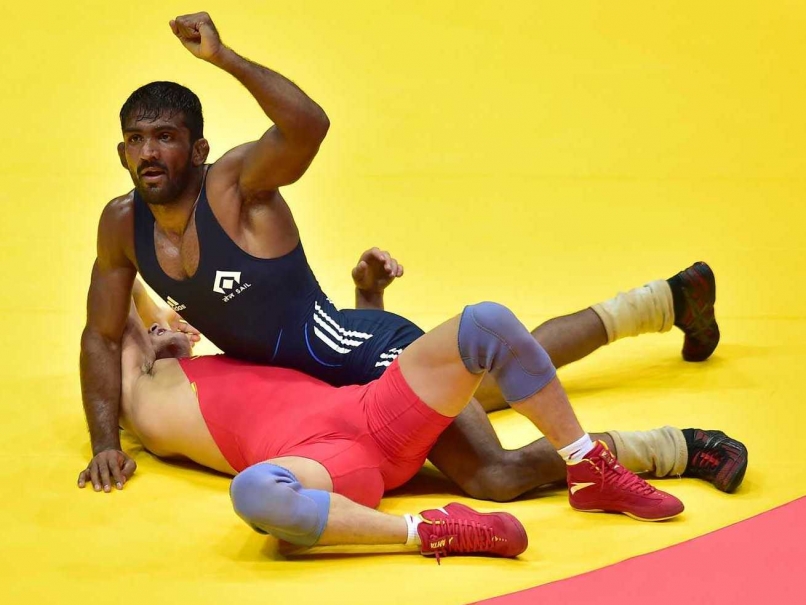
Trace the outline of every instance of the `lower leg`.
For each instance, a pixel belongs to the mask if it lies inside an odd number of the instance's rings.
[[[551,319],[537,327],[531,334],[544,349],[549,356],[556,369],[584,358],[608,343],[608,337],[602,320],[592,309],[588,308],[572,314]],[[503,409],[507,406],[495,381],[490,375],[486,375],[476,392],[476,397],[487,412]]]
[[[676,290],[670,284],[675,278],[667,281],[657,280],[645,286],[634,289],[575,313],[551,319],[537,327],[531,334],[547,353],[556,369],[584,358],[603,346],[619,339],[650,332],[664,332],[672,329],[676,309],[681,306],[678,302],[679,296],[672,296]],[[494,381],[488,376],[482,382],[476,395],[486,411],[504,409],[506,405]]]
[[[572,314],[551,319],[537,327],[532,333],[537,342],[546,350],[556,369],[584,358],[608,343],[608,336],[601,319],[590,307]]]
[[[304,486],[323,483],[318,463],[311,464],[310,460],[294,457],[288,457],[254,465],[246,469],[233,479],[230,492],[234,510],[249,526],[261,533],[268,534],[293,545],[307,547],[318,545],[357,544],[406,544],[408,533],[406,519],[402,516],[389,515],[356,503],[338,494],[334,494],[322,489],[311,489]],[[282,461],[285,466],[275,464]]]
[[[471,497],[502,502],[513,500],[541,486],[566,482],[566,464],[548,440],[543,438],[517,449],[507,450],[501,446],[486,416],[477,404],[468,407],[440,437],[429,458],[436,467]],[[743,444],[717,431],[686,430],[691,436],[677,428],[666,426],[661,428],[644,431],[611,431],[591,434],[591,440],[601,441],[615,454],[619,463],[634,473],[650,473],[656,477],[694,476],[712,483],[722,491],[733,492],[741,484],[747,464],[747,450]],[[694,434],[703,435],[693,447],[688,444]]]
[[[316,546],[341,545],[375,545],[406,544],[408,533],[406,520],[404,516],[387,514],[358,504],[339,494],[331,494],[331,501],[327,524]]]
[[[502,447],[487,416],[477,402],[472,402],[442,434],[431,451],[429,459],[439,470],[470,496],[474,498],[502,502],[509,501],[543,485],[564,481],[566,476],[566,465],[549,441],[544,438],[517,449],[507,450]],[[609,434],[594,434],[591,438],[604,441],[614,452],[615,444]]]

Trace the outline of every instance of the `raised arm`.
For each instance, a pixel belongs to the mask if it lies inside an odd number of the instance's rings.
[[[96,491],[110,492],[113,481],[119,490],[136,470],[136,463],[121,450],[118,424],[121,382],[121,340],[131,305],[131,290],[136,271],[124,248],[127,227],[131,240],[132,219],[130,206],[117,200],[107,205],[100,220],[97,243],[97,256],[92,272],[87,304],[87,319],[81,340],[80,370],[83,402],[91,439],[93,457],[88,466],[79,476],[78,486],[82,487],[90,480]]]
[[[223,44],[209,14],[203,12],[179,17],[169,23],[172,31],[192,54],[228,72],[246,87],[274,125],[256,142],[237,148],[225,156],[227,164],[236,164],[240,194],[245,201],[264,199],[279,187],[293,183],[303,175],[315,156],[329,128],[329,121],[324,111],[290,80],[267,68],[245,59]]]
[[[356,287],[355,294],[355,309],[371,309],[384,310],[384,291],[394,280],[404,274],[404,268],[387,252],[375,247],[364,252],[361,256],[356,266],[352,271],[353,280]]]

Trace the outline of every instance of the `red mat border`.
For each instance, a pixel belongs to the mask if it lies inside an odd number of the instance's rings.
[[[595,603],[599,605],[625,605],[635,603],[650,603],[654,605],[699,605],[789,602],[806,604],[806,496],[722,529],[658,551],[629,559],[601,569],[529,589],[478,602],[478,605],[503,605]]]

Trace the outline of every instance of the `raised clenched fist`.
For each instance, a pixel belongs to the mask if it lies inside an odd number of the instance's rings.
[[[206,61],[211,61],[223,47],[219,34],[209,14],[204,12],[180,16],[169,22],[172,31],[187,49],[195,56]]]

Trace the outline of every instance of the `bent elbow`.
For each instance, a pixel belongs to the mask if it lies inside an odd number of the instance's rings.
[[[330,128],[330,121],[326,113],[321,107],[317,106],[317,111],[310,121],[309,127],[309,131],[312,139],[316,141],[317,145],[321,143],[325,138]]]

